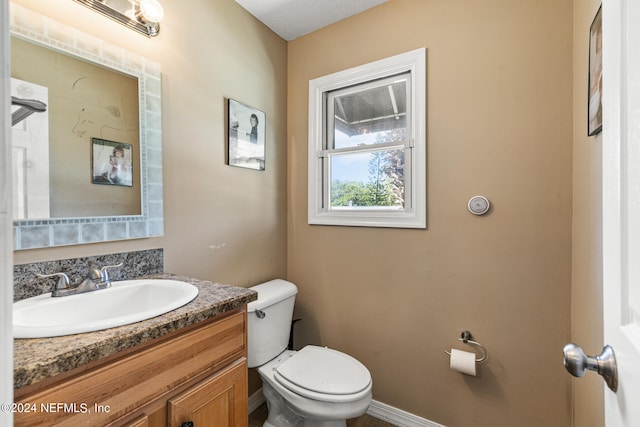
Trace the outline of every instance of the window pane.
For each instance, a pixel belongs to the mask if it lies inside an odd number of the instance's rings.
[[[392,132],[402,136],[406,135],[407,119],[407,95],[408,75],[406,74],[346,89],[331,94],[328,100],[332,103],[333,119],[329,134],[334,135],[332,148],[336,149],[383,143],[389,141],[384,138]]]
[[[333,154],[329,156],[330,179],[331,185],[329,196],[330,209],[404,209],[405,188],[404,173],[405,158],[403,149],[367,151],[353,153]]]
[[[309,115],[308,224],[374,227],[426,228],[426,60],[426,49],[421,48],[314,79],[309,81]]]

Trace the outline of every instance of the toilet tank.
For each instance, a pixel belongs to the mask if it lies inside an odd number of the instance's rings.
[[[248,304],[248,367],[252,368],[263,365],[277,356],[287,348],[291,326],[294,305],[297,288],[294,284],[284,280],[277,279],[254,286],[250,288],[258,292],[258,299]]]

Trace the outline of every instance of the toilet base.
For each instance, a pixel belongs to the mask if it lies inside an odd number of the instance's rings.
[[[339,421],[314,421],[308,420],[304,423],[299,426],[306,427],[346,427],[346,421],[341,422]],[[263,427],[282,427],[282,425],[275,425],[268,422],[263,423]]]
[[[263,427],[346,427],[346,420],[314,420],[304,419],[299,416],[289,408],[284,399],[267,381],[263,381],[263,388],[262,390],[267,402],[268,412],[268,418],[263,425]]]

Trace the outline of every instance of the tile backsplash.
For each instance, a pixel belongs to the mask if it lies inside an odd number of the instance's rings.
[[[14,265],[14,301],[20,300],[53,291],[57,278],[51,278],[45,279],[37,277],[37,274],[49,274],[63,272],[67,274],[73,283],[87,276],[90,268],[99,268],[103,266],[124,263],[122,267],[109,270],[109,275],[112,280],[124,280],[163,272],[163,248],[105,255],[33,263],[18,265]]]

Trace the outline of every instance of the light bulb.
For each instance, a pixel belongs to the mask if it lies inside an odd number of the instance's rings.
[[[140,0],[140,12],[142,16],[146,22],[152,24],[159,23],[162,19],[164,15],[164,10],[160,3],[156,0]]]

